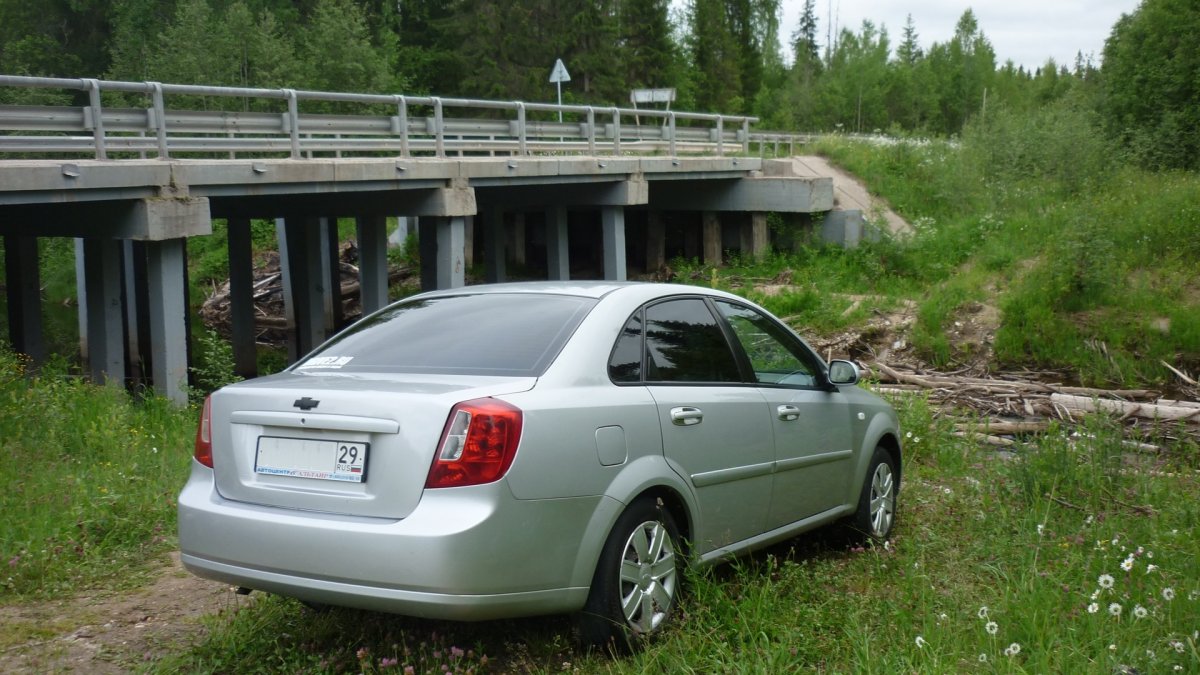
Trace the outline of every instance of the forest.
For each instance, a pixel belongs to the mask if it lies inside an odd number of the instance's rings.
[[[0,73],[303,89],[421,94],[549,101],[548,69],[562,57],[572,75],[564,101],[609,105],[626,103],[632,87],[674,87],[677,109],[756,114],[762,129],[934,136],[957,136],[973,120],[1003,111],[1019,114],[1052,106],[1068,110],[1083,123],[1100,127],[1138,163],[1150,168],[1196,168],[1200,163],[1200,71],[1200,13],[1192,0],[1147,0],[1114,26],[1101,55],[1078,54],[1073,64],[1048,62],[1031,71],[999,58],[973,11],[965,9],[950,40],[923,48],[911,16],[895,38],[890,27],[869,22],[835,31],[819,24],[814,0],[806,0],[796,26],[781,26],[781,0],[583,0],[297,0],[0,0]],[[47,92],[0,91],[0,103],[18,103]]]

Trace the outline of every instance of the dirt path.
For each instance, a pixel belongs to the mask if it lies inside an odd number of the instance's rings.
[[[883,199],[872,196],[864,184],[855,177],[832,165],[827,159],[817,156],[801,156],[792,158],[794,176],[807,176],[832,177],[834,186],[835,208],[860,210],[869,221],[874,222],[882,221],[893,235],[912,234],[912,228],[910,224],[893,211]]]
[[[0,607],[0,673],[124,673],[145,662],[181,648],[203,636],[205,629],[199,618],[251,601],[234,594],[229,586],[197,578],[183,569],[175,552],[170,563],[158,572],[151,583],[132,590],[118,592],[101,590],[66,599]]]

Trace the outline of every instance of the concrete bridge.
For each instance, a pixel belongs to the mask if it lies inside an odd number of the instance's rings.
[[[752,117],[472,100],[0,76],[0,85],[22,90],[57,89],[86,94],[87,105],[0,105],[0,233],[4,238],[9,337],[14,347],[37,358],[44,353],[37,253],[40,237],[75,238],[82,352],[93,379],[118,383],[143,373],[158,391],[177,401],[186,400],[188,324],[186,238],[211,234],[214,218],[227,221],[234,356],[240,374],[255,375],[250,219],[275,219],[293,361],[341,328],[336,219],[355,218],[363,313],[387,305],[386,217],[418,218],[423,288],[462,287],[467,266],[481,257],[487,282],[506,280],[506,240],[516,238],[515,258],[535,250],[539,263],[527,266],[552,279],[572,279],[572,262],[592,278],[625,279],[631,271],[656,271],[671,254],[695,255],[717,265],[726,249],[759,256],[769,247],[766,213],[825,213],[827,225],[862,216],[835,211],[831,179],[795,176],[791,163],[751,155],[800,139],[751,133]],[[242,110],[197,110],[197,97],[240,104]],[[466,110],[479,117],[447,117],[447,108]],[[120,101],[105,106],[104,93]]]

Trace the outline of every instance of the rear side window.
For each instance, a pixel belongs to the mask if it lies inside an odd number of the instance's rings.
[[[419,299],[398,304],[355,324],[293,368],[298,372],[392,372],[516,376],[541,376],[596,301],[589,298],[545,294],[515,293],[511,294],[479,294]]]
[[[737,364],[718,322],[702,299],[695,298],[681,298],[648,306],[645,311],[646,382],[737,382],[741,380]]]

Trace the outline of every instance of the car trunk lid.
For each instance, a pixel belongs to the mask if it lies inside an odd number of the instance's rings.
[[[212,396],[213,463],[217,490],[226,499],[262,505],[349,515],[398,519],[406,517],[419,503],[433,458],[450,411],[459,401],[530,390],[537,378],[459,376],[285,373],[224,388]]]

